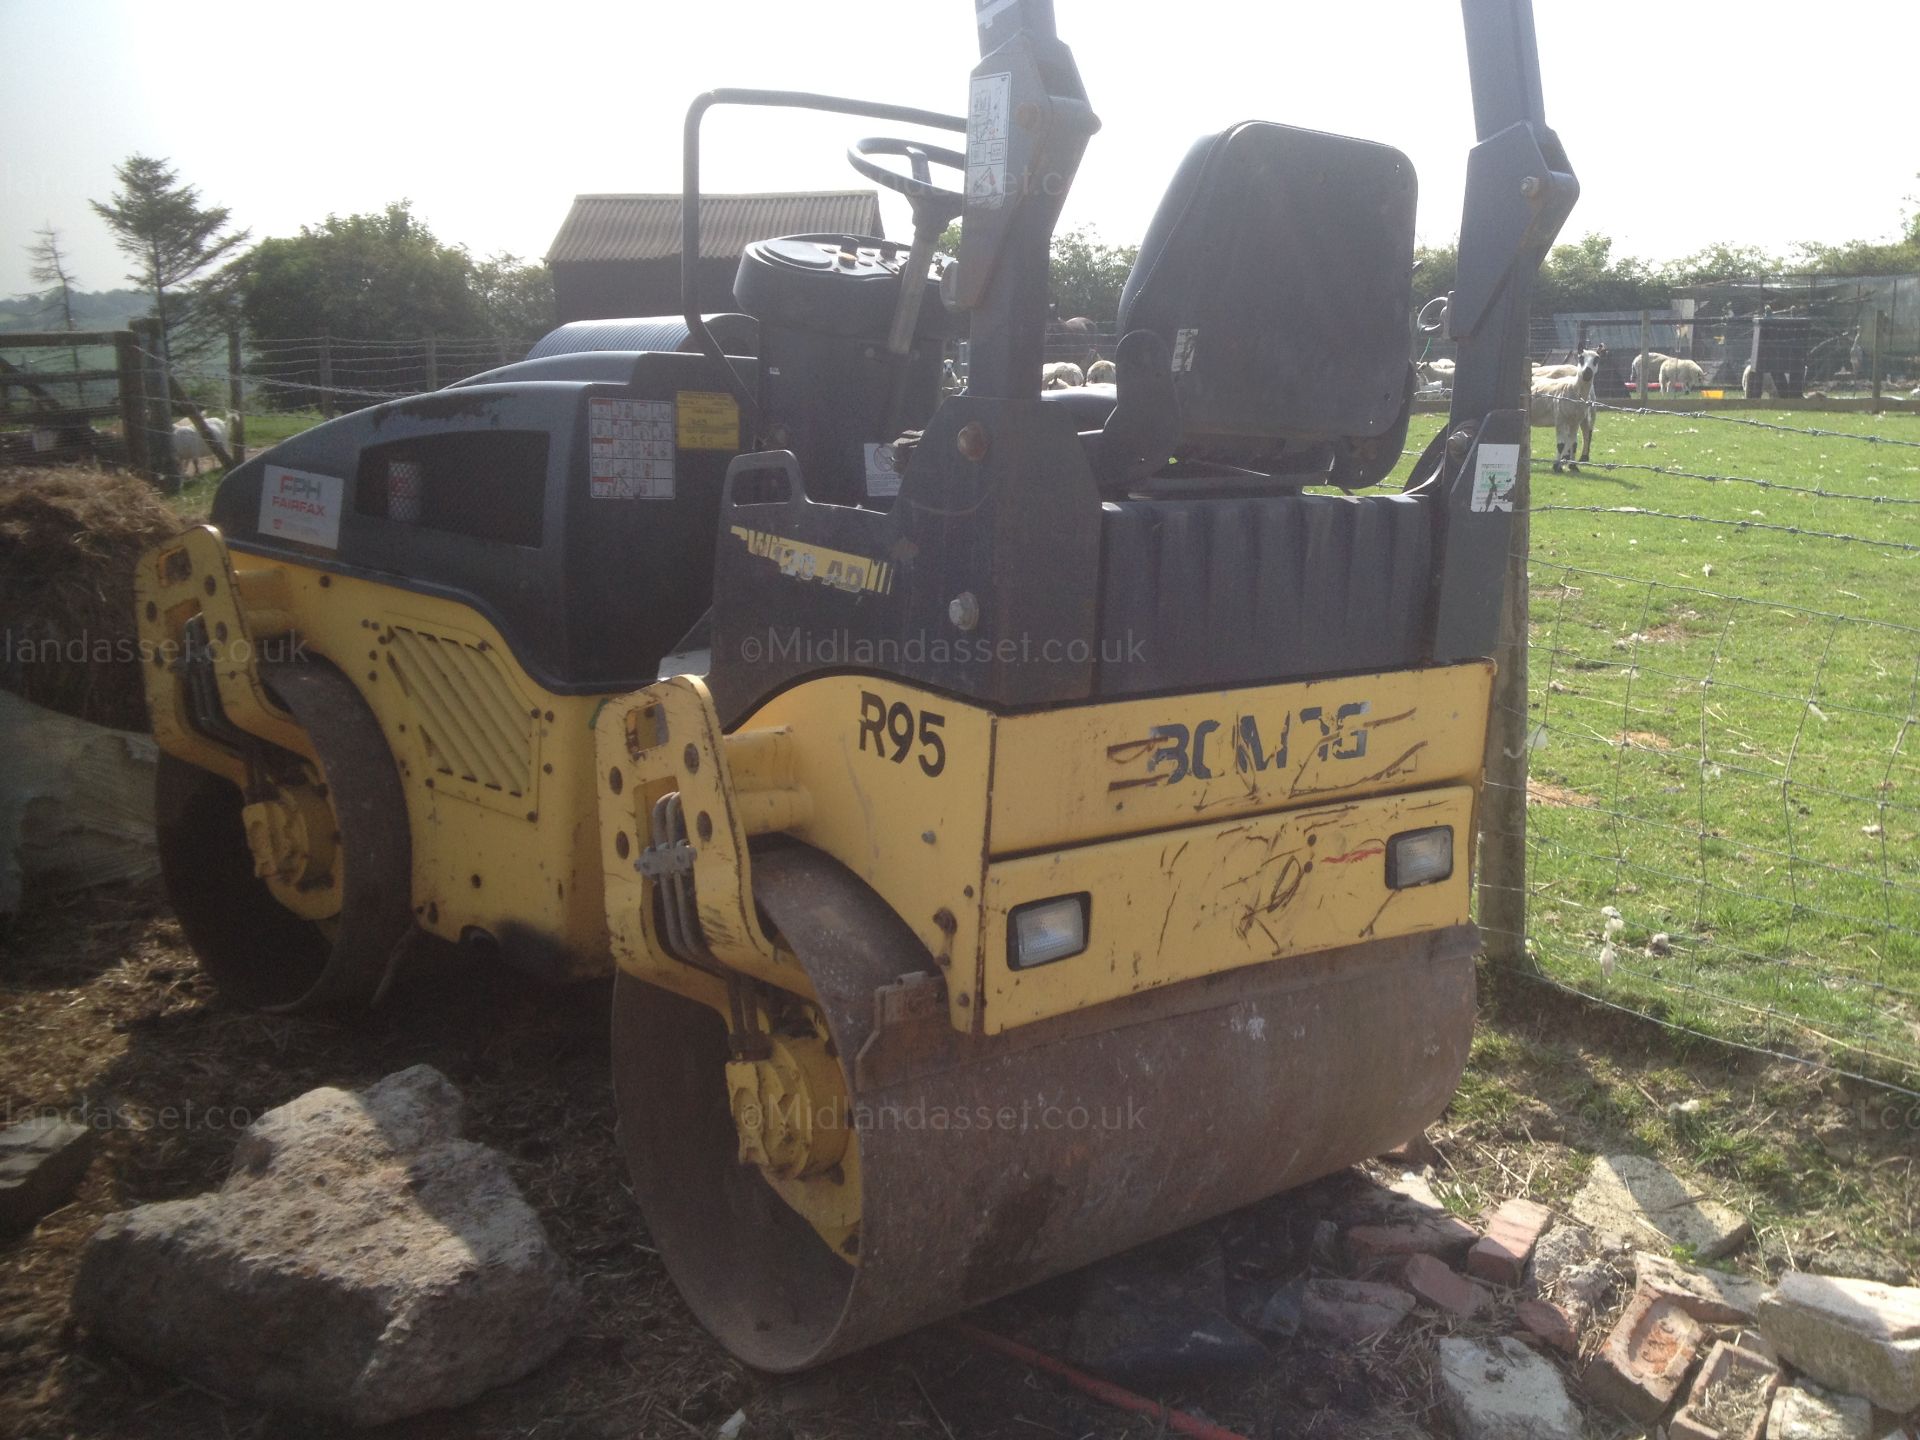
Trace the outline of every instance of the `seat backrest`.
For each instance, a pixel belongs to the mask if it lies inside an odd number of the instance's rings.
[[[1333,465],[1339,484],[1369,484],[1397,463],[1414,384],[1409,360],[1416,177],[1408,157],[1385,145],[1270,123],[1248,122],[1196,142],[1177,172],[1143,241],[1119,306],[1119,332],[1151,331],[1161,344],[1121,346],[1119,405],[1168,390],[1164,378],[1137,373],[1147,355],[1171,368],[1181,456],[1293,473]]]

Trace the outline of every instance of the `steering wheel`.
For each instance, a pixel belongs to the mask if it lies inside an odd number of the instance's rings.
[[[849,163],[863,176],[904,196],[912,207],[916,230],[930,229],[936,233],[965,210],[964,193],[935,186],[930,182],[930,166],[935,164],[964,174],[968,165],[965,156],[953,150],[892,137],[870,137],[856,141],[848,150]],[[911,175],[903,175],[876,162],[876,156],[898,156],[908,159]]]

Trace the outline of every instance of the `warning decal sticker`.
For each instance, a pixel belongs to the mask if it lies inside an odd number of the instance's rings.
[[[1007,199],[1009,159],[1011,72],[977,76],[971,82],[968,134],[967,190],[969,201],[997,209]]]
[[[344,485],[342,478],[267,465],[262,483],[258,522],[259,533],[331,549],[338,549],[341,505]]]
[[[1483,444],[1478,447],[1470,509],[1474,512],[1513,511],[1513,498],[1520,458],[1520,447],[1516,444]]]
[[[678,412],[677,441],[679,448],[734,451],[739,447],[739,408],[734,395],[718,392],[680,391],[676,395]]]
[[[594,499],[673,499],[674,492],[675,432],[674,404],[670,401],[631,400],[596,396],[589,399],[590,489]]]

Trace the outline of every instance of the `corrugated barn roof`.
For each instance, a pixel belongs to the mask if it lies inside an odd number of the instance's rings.
[[[704,195],[701,202],[701,253],[706,259],[734,259],[751,241],[792,234],[826,231],[875,236],[882,233],[877,193],[870,190]],[[653,260],[679,256],[681,245],[682,196],[676,194],[605,194],[577,196],[546,256],[547,263]]]

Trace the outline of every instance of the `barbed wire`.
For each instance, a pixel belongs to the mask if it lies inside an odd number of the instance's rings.
[[[1800,494],[1815,498],[1862,502],[1881,505],[1920,505],[1920,496],[1894,496],[1831,491],[1822,487],[1798,485],[1789,482],[1749,476],[1692,471],[1672,467],[1633,462],[1607,461],[1582,461],[1582,467],[1605,471],[1625,470],[1712,483],[1743,484],[1781,493]]]
[[[1807,527],[1772,523],[1750,518],[1727,518],[1658,511],[1636,506],[1588,506],[1550,503],[1530,507],[1534,514],[1558,512],[1631,515],[1657,519],[1714,525],[1723,528],[1772,531],[1808,538],[1860,544],[1906,552],[1920,552],[1920,544],[1818,530]]]
[[[1910,440],[1870,433],[1786,425],[1708,410],[1676,410],[1660,407],[1614,405],[1597,399],[1590,402],[1596,410],[1619,414],[1700,420],[1745,426],[1777,432],[1802,435],[1811,437],[1847,439],[1894,447],[1920,448],[1920,440]]]

